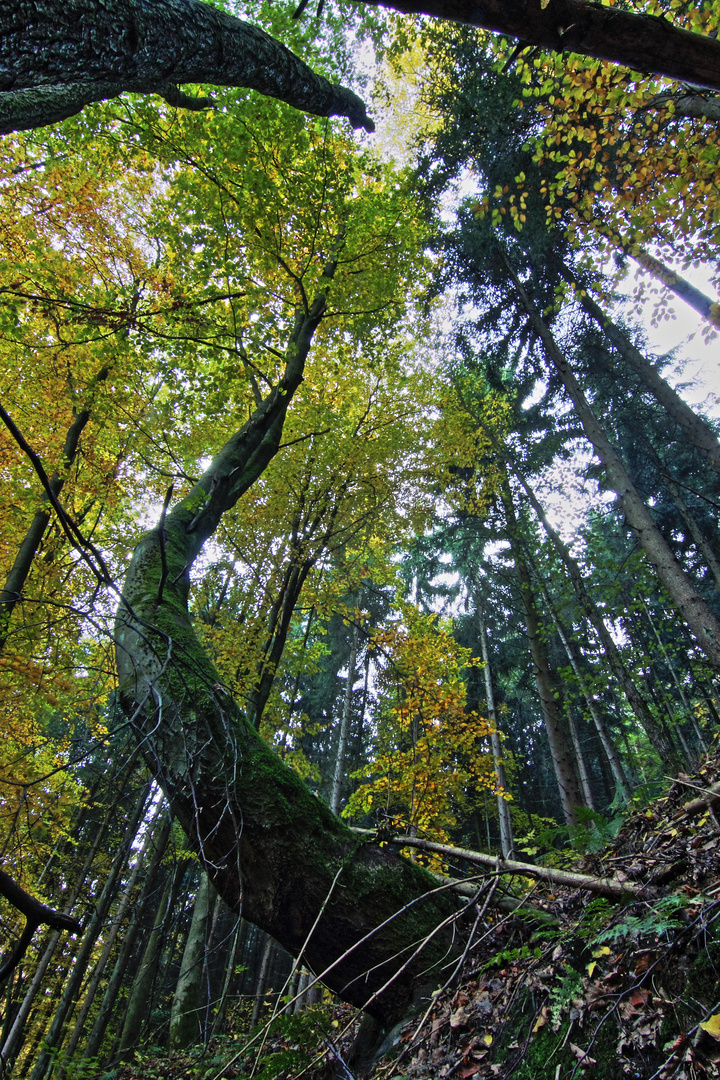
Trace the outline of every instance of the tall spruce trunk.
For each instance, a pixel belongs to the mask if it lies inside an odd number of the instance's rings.
[[[551,541],[558,556],[566,569],[574,592],[582,611],[595,632],[614,676],[639,724],[645,731],[660,759],[670,772],[675,773],[682,766],[674,746],[654,716],[626,666],[601,612],[590,593],[579,565],[558,533],[549,522],[543,508],[532,489],[518,469],[514,467],[513,472],[525,491],[538,518]]]
[[[655,366],[649,362],[621,328],[617,326],[592,298],[587,290],[578,283],[574,274],[566,265],[560,263],[559,268],[564,279],[574,287],[579,304],[600,328],[620,355],[640,377],[646,388],[663,408],[669,419],[679,426],[688,440],[699,452],[716,474],[720,476],[720,440],[710,424],[695,412],[666,381]]]
[[[660,260],[652,255],[639,245],[631,242],[621,242],[621,249],[629,255],[643,268],[714,326],[720,328],[720,304],[709,297]],[[704,100],[702,95],[688,96],[675,100],[669,95],[663,100],[667,103],[673,100],[674,115],[703,115],[700,109],[704,108],[705,114],[713,108],[717,115],[717,102]],[[680,113],[681,102],[685,99],[690,107],[696,106],[697,112],[686,111]],[[660,95],[651,103],[660,105],[662,97]],[[715,115],[712,118],[716,123],[720,116]]]
[[[546,734],[549,742],[552,762],[566,823],[572,826],[579,824],[577,810],[584,802],[576,767],[573,748],[558,708],[547,653],[540,626],[540,621],[534,596],[533,586],[509,486],[506,479],[501,492],[507,522],[509,538],[519,584],[525,619],[526,629]]]
[[[190,569],[222,517],[262,473],[279,448],[287,408],[300,382],[313,335],[325,311],[324,293],[299,312],[287,347],[285,374],[244,425],[220,451],[194,488],[137,545],[127,574],[117,620],[116,649],[122,705],[175,814],[225,903],[270,934],[295,957],[302,948],[308,963],[336,993],[353,1004],[370,1010],[381,1023],[395,1023],[415,996],[438,982],[434,966],[445,958],[452,936],[441,924],[456,915],[455,903],[425,870],[376,845],[361,842],[262,741],[226,688],[196,635],[188,609]],[[331,263],[323,273],[327,281],[335,274]]]
[[[505,256],[505,262],[518,294],[553,366],[568,393],[585,432],[604,468],[609,485],[617,494],[619,506],[642,547],[659,580],[669,595],[678,613],[690,628],[716,674],[720,675],[720,625],[684,570],[678,563],[592,409],[568,361],[559,348],[551,332]]]
[[[348,662],[348,673],[341,721],[338,736],[338,740],[330,801],[330,808],[335,814],[339,813],[343,785],[345,762],[352,712],[352,695],[356,674],[356,665],[358,645],[358,627],[354,625],[352,633],[350,654]]]

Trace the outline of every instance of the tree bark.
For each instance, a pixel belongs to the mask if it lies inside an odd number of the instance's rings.
[[[665,76],[712,89],[720,89],[720,41],[678,28],[663,17],[632,13],[585,0],[550,0],[545,4],[531,0],[485,0],[481,5],[469,0],[383,0],[383,5],[410,14],[422,14],[476,26],[513,37],[526,44],[540,46],[556,52],[573,52],[614,62],[644,73]],[[378,6],[381,0],[363,0]]]
[[[490,664],[485,619],[482,600],[478,597],[476,601],[476,613],[479,628],[488,717],[492,726],[491,739],[491,746],[496,777],[498,787],[503,791],[508,790],[499,731]],[[497,799],[502,854],[505,859],[512,858],[514,853],[512,825],[509,804],[502,794],[498,794]]]
[[[507,521],[509,538],[521,593],[527,634],[544,723],[549,742],[552,761],[566,823],[571,826],[579,824],[577,808],[583,805],[583,798],[576,770],[573,750],[566,733],[557,706],[546,648],[543,639],[530,575],[518,526],[509,485],[506,480],[501,493]]]
[[[636,243],[621,243],[622,250],[629,255],[643,268],[714,326],[720,329],[720,304],[709,297]],[[669,95],[662,95],[653,102],[674,100],[676,115],[698,115],[691,112],[681,112],[682,102],[705,102],[709,110],[712,105],[715,120],[720,119],[720,98],[712,98],[708,100],[696,96],[674,99]]]
[[[206,871],[228,906],[268,932],[295,957],[302,948],[307,962],[337,994],[357,1006],[369,1009],[382,1024],[395,1023],[415,996],[434,984],[431,970],[451,947],[449,931],[437,928],[457,913],[451,897],[438,895],[429,872],[373,844],[360,844],[350,831],[264,743],[227,691],[196,635],[188,610],[191,566],[222,517],[261,474],[278,449],[288,405],[300,383],[313,336],[326,306],[324,293],[298,314],[288,347],[285,374],[240,430],[227,442],[188,496],[138,542],[127,575],[117,621],[116,650],[122,703],[176,817],[199,854]],[[334,275],[332,263],[325,271],[326,280]]]
[[[617,646],[606,624],[603,616],[589,592],[580,567],[557,532],[550,524],[545,513],[534,492],[517,468],[513,465],[513,472],[523,488],[566,570],[581,609],[596,633],[610,667],[637,721],[645,731],[663,763],[672,774],[680,770],[681,764],[672,742],[668,740],[628,671]]]
[[[169,1044],[170,1050],[183,1050],[197,1042],[200,1034],[199,1013],[202,990],[204,960],[210,911],[210,884],[206,873],[201,872],[191,921],[187,936],[179,974],[172,1003],[170,1022]]]
[[[374,130],[363,103],[354,93],[319,76],[289,50],[262,30],[198,0],[4,0],[0,14],[0,133],[44,126],[76,114],[87,104],[131,92],[159,94],[172,104],[187,108],[206,108],[211,101],[187,96],[177,89],[180,83],[196,83],[251,88],[318,116],[345,115],[354,126]]]
[[[679,118],[701,119],[714,123],[720,122],[720,99],[715,95],[706,95],[694,93],[683,88],[675,92],[666,92],[656,95],[641,108],[645,110],[651,109],[664,112],[668,119]]]
[[[560,350],[552,334],[505,256],[505,262],[518,294],[543,345],[546,353],[566,389],[585,432],[605,470],[608,482],[617,495],[620,508],[681,617],[691,629],[714,671],[720,675],[720,625],[672,553],[625,468],[590,406],[566,358]]]
[[[670,419],[679,426],[687,438],[716,473],[720,476],[720,441],[709,423],[691,409],[630,340],[626,334],[621,330],[578,283],[572,271],[563,264],[560,269],[565,280],[575,287],[577,299],[584,311],[597,323],[620,354],[638,374],[646,387],[665,411]]]

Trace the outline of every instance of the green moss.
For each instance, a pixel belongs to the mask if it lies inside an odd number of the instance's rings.
[[[492,1061],[512,1070],[513,1080],[555,1080],[556,1075],[566,1077],[572,1074],[578,1065],[578,1059],[570,1048],[571,1043],[587,1051],[597,1063],[590,1074],[606,1080],[627,1080],[617,1053],[617,1027],[613,1018],[609,1018],[593,1032],[589,1027],[580,1028],[565,1016],[557,1032],[547,1025],[533,1034],[532,1031],[541,1002],[527,989],[519,994],[501,1034],[496,1037],[497,1046]]]

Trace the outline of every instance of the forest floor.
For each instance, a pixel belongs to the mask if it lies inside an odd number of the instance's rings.
[[[641,892],[621,904],[589,892],[524,882],[528,902],[541,909],[542,925],[530,917],[482,909],[493,879],[492,874],[469,903],[469,915],[481,913],[468,946],[460,979],[434,996],[431,1006],[393,1031],[373,1072],[373,1080],[420,1080],[456,1077],[460,1080],[576,1080],[598,1076],[599,1080],[703,1080],[720,1074],[720,753],[706,758],[696,775],[677,777],[666,796],[631,815],[608,846],[574,864],[572,869],[641,887]],[[200,1059],[195,1054],[143,1060],[116,1073],[117,1080],[179,1080],[190,1077],[324,1080],[331,1076],[354,1080],[350,1046],[355,1026],[348,1007],[325,1005],[293,1017],[281,1017],[264,1037],[261,1053],[257,1042],[240,1053],[226,1042],[208,1048]]]

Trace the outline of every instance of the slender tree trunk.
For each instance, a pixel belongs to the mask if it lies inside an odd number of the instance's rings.
[[[632,791],[619,755],[617,749],[604,721],[598,710],[575,651],[568,638],[554,608],[553,613],[555,625],[566,652],[574,674],[577,680],[609,763],[616,786],[620,791],[625,802],[629,803],[632,797]]]
[[[87,821],[87,829],[92,838],[89,852],[66,900],[63,910],[66,914],[71,914],[109,826],[136,766],[139,755],[139,749],[135,747],[118,778],[113,800],[105,810],[102,819],[98,824],[91,815]],[[0,1052],[0,1060],[8,1066],[18,1054],[26,1023],[36,997],[43,984],[47,970],[51,962],[60,939],[60,933],[54,930],[49,937],[47,944],[33,975],[32,979]]]
[[[136,804],[134,816],[129,824],[125,839],[116,856],[109,874],[90,919],[74,963],[55,1011],[52,1022],[44,1040],[44,1045],[31,1074],[31,1080],[43,1080],[52,1060],[52,1053],[61,1043],[65,1021],[74,1004],[91,958],[92,951],[101,932],[108,912],[117,893],[120,876],[126,865],[151,789],[149,783],[143,790]]]
[[[102,951],[93,968],[85,989],[85,995],[76,1017],[73,1030],[64,1048],[63,1064],[57,1071],[59,1080],[65,1076],[66,1067],[71,1061],[84,1030],[87,1019],[96,997],[107,965],[134,895],[139,876],[149,847],[152,841],[152,830],[162,809],[160,804],[155,810],[146,826],[145,836],[141,847],[135,858],[135,862],[121,895],[116,911],[109,925],[104,930]]]
[[[497,786],[502,792],[508,791],[499,732],[497,712],[495,702],[483,605],[482,599],[476,598],[476,614],[480,635],[488,718],[492,726],[491,743]],[[498,794],[497,799],[500,829],[501,849],[504,858],[509,859],[514,858],[514,845],[509,805],[502,794]]]
[[[330,802],[330,809],[334,814],[339,814],[343,784],[346,753],[352,713],[352,694],[355,681],[358,644],[358,627],[354,626],[352,632],[350,654],[348,662],[348,671],[342,718],[338,735],[338,741]]]
[[[591,810],[595,810],[594,804],[585,757],[581,745],[576,723],[569,703],[566,703],[566,711],[568,726],[575,753],[580,781],[585,805]]]
[[[108,1025],[137,939],[142,926],[142,918],[147,906],[148,899],[158,886],[160,865],[168,844],[172,824],[170,816],[165,811],[165,819],[156,837],[152,833],[152,825],[147,828],[154,849],[151,862],[145,874],[145,883],[136,904],[133,920],[123,937],[122,947],[104,993],[100,1008],[84,1048],[83,1055],[86,1059],[95,1057],[100,1049]],[[142,852],[137,855],[137,865],[139,870],[142,862]],[[119,928],[119,911],[115,921]]]
[[[622,250],[629,255],[643,268],[714,326],[720,328],[720,305],[636,243],[621,243]],[[654,98],[655,105],[661,105],[661,97],[666,105],[673,100],[675,115],[708,117],[708,110],[713,112],[715,122],[720,118],[719,99],[705,99],[700,95],[687,95],[673,99],[670,94]],[[705,113],[699,113],[702,108],[706,109]]]
[[[133,981],[129,996],[128,1004],[117,1050],[118,1059],[126,1057],[136,1046],[148,1018],[163,937],[187,866],[174,867],[173,874],[168,876],[158,908],[154,923],[144,950],[138,971]]]
[[[560,263],[560,271],[566,280],[575,287],[577,300],[585,312],[594,320],[623,358],[640,377],[645,386],[663,408],[671,420],[680,427],[687,439],[699,452],[716,474],[720,476],[720,440],[710,424],[692,410],[625,334],[598,305],[586,290],[577,282],[574,273],[566,266]],[[557,360],[552,356],[553,363],[557,366]],[[560,353],[556,345],[555,352]]]
[[[616,747],[598,710],[575,648],[565,630],[552,597],[546,584],[533,561],[536,578],[544,595],[545,601],[552,616],[554,626],[561,641],[599,737],[611,768],[616,785],[620,790],[626,803],[632,799],[632,792]],[[573,741],[577,748],[574,735]],[[589,806],[594,809],[590,801]]]
[[[603,465],[610,485],[617,495],[620,508],[681,617],[691,629],[716,674],[720,675],[720,625],[672,553],[590,406],[567,360],[558,347],[553,336],[507,260],[506,265],[532,324],[542,341],[547,355],[564,385],[588,438]]]
[[[50,519],[51,514],[47,492],[43,492],[40,497],[40,507],[36,512],[19,549],[0,595],[0,654],[4,648],[8,637],[10,620],[16,605],[20,602],[29,573]],[[75,458],[82,433],[90,418],[90,408],[82,408],[75,416],[66,434],[61,463],[50,479],[50,487],[54,496],[59,496]],[[90,391],[107,378],[110,369],[105,367],[91,380]]]
[[[694,515],[686,504],[679,487],[670,477],[667,473],[663,472],[663,479],[673,501],[695,544],[698,551],[704,558],[708,568],[712,574],[715,581],[715,588],[720,589],[720,562],[711,547],[709,542],[702,531]]]
[[[678,721],[678,734],[687,748],[687,745],[680,729],[680,723],[686,722],[693,726],[693,713],[691,705],[684,688],[677,675],[676,667],[668,653],[660,635],[647,602],[643,599],[643,608],[655,639],[664,659],[674,685],[682,703],[684,714],[684,721]],[[700,736],[700,752],[704,752],[708,749]],[[696,762],[697,756],[690,753],[688,747],[688,760]],[[695,725],[695,734],[699,734]]]
[[[672,741],[668,739],[653,715],[647,703],[638,689],[635,681],[627,669],[617,646],[600,611],[588,590],[580,567],[555,529],[551,526],[543,509],[531,487],[515,467],[514,474],[521,484],[567,572],[580,607],[596,633],[604,654],[617,681],[640,726],[644,729],[658,755],[669,771],[675,773],[680,767],[680,762]]]
[[[508,526],[508,533],[516,569],[525,617],[526,628],[546,733],[548,738],[555,777],[557,782],[566,823],[570,825],[578,825],[577,808],[584,803],[576,771],[573,751],[558,710],[547,653],[542,635],[529,572],[509,487],[506,480],[501,493]]]
[[[231,945],[225,966],[224,979],[213,1022],[211,1037],[214,1038],[222,1034],[230,998],[230,993],[237,963],[241,942],[242,919],[238,916],[232,938]]]
[[[172,1050],[186,1049],[198,1041],[200,1034],[199,1013],[202,994],[204,963],[210,913],[210,883],[206,873],[201,873],[192,918],[185,945],[178,979],[171,1007],[169,1045]]]
[[[452,949],[450,931],[437,929],[458,910],[450,896],[437,894],[434,880],[425,870],[374,844],[360,844],[350,831],[265,744],[223,686],[222,679],[199,642],[187,609],[191,567],[223,515],[262,473],[279,448],[287,408],[302,379],[304,363],[327,303],[322,292],[311,305],[299,310],[288,346],[285,373],[241,430],[230,438],[187,497],[137,544],[125,582],[117,623],[116,651],[123,707],[178,819],[227,905],[267,931],[295,956],[304,945],[307,961],[342,998],[372,1011],[381,1023],[393,1023],[434,980],[431,970]],[[324,272],[325,284],[335,274],[332,262]]]
[[[250,1024],[251,1028],[255,1027],[259,1022],[265,1000],[265,995],[274,943],[272,939],[269,935],[265,935],[262,957],[258,978],[255,990],[253,1007]]]

